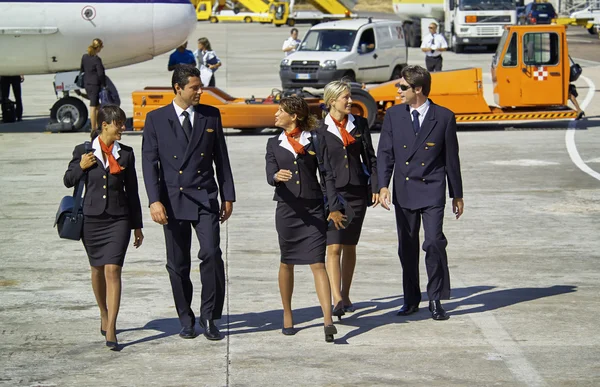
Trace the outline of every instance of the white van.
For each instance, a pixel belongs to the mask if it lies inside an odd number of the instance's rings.
[[[280,77],[284,89],[308,87],[321,88],[331,81],[345,77],[349,80],[364,83],[375,83],[400,78],[401,69],[406,65],[408,53],[401,21],[385,20],[373,20],[363,19],[342,20],[318,24],[312,27],[305,36],[297,51],[283,59],[280,65]]]

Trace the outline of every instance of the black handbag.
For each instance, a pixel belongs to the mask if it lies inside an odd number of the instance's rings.
[[[67,196],[63,197],[60,203],[56,214],[54,226],[57,227],[58,234],[60,238],[65,239],[75,240],[77,241],[81,239],[83,223],[83,199],[82,197],[87,173],[84,173],[74,191],[72,196]],[[86,141],[86,154],[91,143]]]
[[[84,72],[82,71],[80,71],[78,75],[77,75],[75,79],[75,83],[78,87],[83,88],[84,88]]]
[[[579,78],[583,71],[581,66],[573,61],[569,54],[569,58],[571,62],[569,78],[569,83],[571,83],[575,82]]]
[[[325,168],[324,161],[321,157],[319,150],[319,143],[317,135],[314,131],[310,133],[312,138],[312,143],[314,147],[317,160],[318,164],[318,169],[320,174],[321,180],[321,185],[323,190],[325,209],[325,214],[326,220],[329,213],[328,200],[325,189]],[[351,206],[348,204],[341,194],[337,193],[337,199],[343,207],[341,212],[346,216],[346,220],[343,223],[344,227],[348,227],[355,215],[355,213]],[[335,230],[335,225],[331,219],[328,223],[328,228],[331,230]]]

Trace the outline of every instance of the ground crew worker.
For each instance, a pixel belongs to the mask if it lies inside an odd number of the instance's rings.
[[[292,28],[290,37],[284,41],[283,45],[282,50],[285,54],[287,56],[291,54],[296,51],[302,41],[298,39],[298,29],[294,28]]]
[[[442,52],[447,50],[448,46],[446,41],[442,34],[437,33],[438,25],[433,21],[429,26],[429,34],[425,36],[422,42],[421,49],[426,55],[425,59],[426,67],[429,72],[442,71],[442,62],[443,64]]]

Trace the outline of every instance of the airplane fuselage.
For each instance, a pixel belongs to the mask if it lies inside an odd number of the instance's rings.
[[[118,67],[145,61],[171,50],[186,40],[195,27],[196,23],[195,11],[189,0],[100,0],[85,2],[68,0],[54,1],[14,1],[0,1],[0,75],[21,75],[54,73],[79,69],[82,56],[94,38],[100,38],[105,45],[100,55],[106,68]]]

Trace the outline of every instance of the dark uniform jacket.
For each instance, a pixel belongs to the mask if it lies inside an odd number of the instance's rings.
[[[306,153],[296,155],[290,151],[294,149],[289,144],[283,131],[280,135],[270,138],[267,143],[266,152],[266,170],[267,182],[275,188],[273,200],[289,202],[299,199],[324,199],[324,194],[317,176],[319,174],[317,152],[324,164],[324,172],[321,178],[323,180],[330,211],[342,210],[342,207],[338,200],[331,169],[328,162],[327,145],[322,136],[318,135],[318,148],[314,146],[310,132],[302,132],[308,142],[304,147]],[[288,182],[275,182],[274,175],[281,169],[291,170],[293,176]]]
[[[98,85],[104,87],[106,86],[105,71],[101,58],[97,55],[91,56],[87,54],[83,54],[81,62],[80,71],[84,71],[84,85]]]
[[[217,197],[220,190],[221,201],[235,201],[235,189],[219,110],[214,107],[200,104],[194,107],[194,119],[191,139],[188,141],[172,103],[148,113],[144,127],[142,147],[143,157],[143,172],[146,189],[150,204],[159,201],[165,206],[168,216],[175,219],[193,221],[198,219],[198,205],[211,209],[218,208]],[[216,168],[216,182],[214,164]]]
[[[372,191],[377,193],[379,190],[377,172],[377,161],[373,147],[367,120],[362,117],[349,115],[346,129],[349,133],[356,141],[345,148],[341,136],[335,135],[339,132],[330,116],[326,117],[318,129],[318,133],[322,135],[326,140],[330,164],[332,169],[336,188],[342,188],[348,185],[357,186],[363,186],[368,184],[369,178],[369,174],[371,178],[370,182]],[[365,172],[369,172],[368,176]],[[366,170],[363,167],[364,163]],[[361,162],[361,155],[363,159]]]
[[[65,186],[71,188],[78,184],[80,179],[85,175],[85,195],[83,205],[83,213],[87,216],[97,216],[106,213],[113,216],[128,216],[131,229],[143,228],[141,206],[138,191],[138,185],[133,148],[119,143],[120,149],[117,161],[123,169],[119,174],[110,174],[108,167],[104,169],[101,160],[84,172],[79,165],[86,148],[84,144],[76,146],[73,152],[73,157],[63,178]],[[97,159],[102,156],[97,145],[95,154]]]
[[[432,206],[445,206],[446,179],[450,198],[462,198],[463,193],[455,115],[449,110],[430,101],[430,106],[425,116],[419,132],[416,137],[413,129],[411,115],[407,104],[396,105],[387,110],[379,141],[377,157],[379,182],[381,187],[387,187],[394,171],[393,204],[410,209],[417,209]]]

